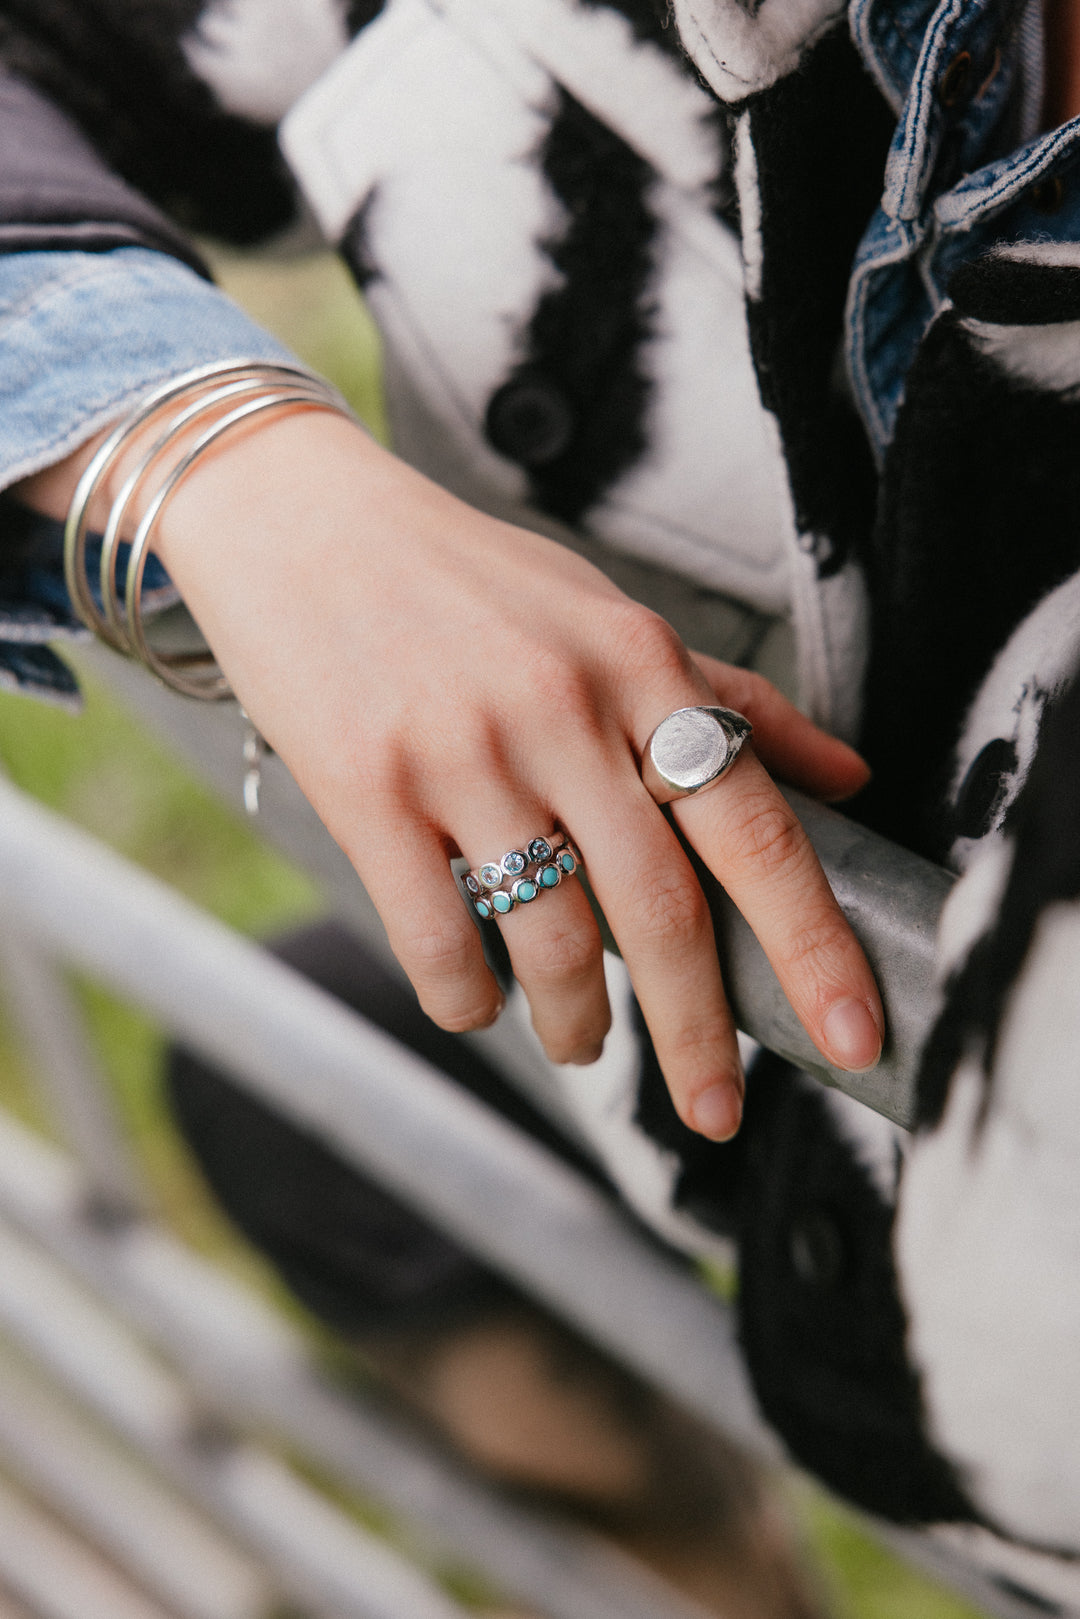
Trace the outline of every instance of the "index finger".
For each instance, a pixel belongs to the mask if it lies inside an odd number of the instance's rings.
[[[675,1108],[686,1125],[715,1140],[728,1139],[739,1125],[744,1087],[735,1027],[724,994],[711,915],[701,885],[671,826],[643,787],[627,757],[621,775],[614,770],[594,783],[585,780],[580,798],[560,813],[573,824],[591,885],[627,967]]]
[[[883,1008],[869,964],[838,904],[802,824],[749,746],[726,776],[707,791],[677,800],[672,807],[678,825],[749,923],[773,967],[788,1000],[816,1046],[836,1068],[857,1071],[872,1067],[880,1056],[884,1030]]]

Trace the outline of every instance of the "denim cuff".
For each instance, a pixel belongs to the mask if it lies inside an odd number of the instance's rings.
[[[212,285],[172,258],[144,248],[124,248],[106,253],[32,252],[0,256],[0,398],[4,399],[0,446],[0,489],[63,458],[157,384],[192,367],[234,355],[269,360],[293,359],[289,352]]]
[[[63,458],[125,411],[154,386],[197,365],[235,357],[290,361],[294,357],[217,289],[170,256],[143,248],[123,248],[104,253],[28,252],[0,256],[0,489]],[[77,703],[77,689],[68,669],[45,643],[80,634],[63,581],[61,526],[29,512],[9,496],[0,495],[0,689],[14,689],[66,703]]]

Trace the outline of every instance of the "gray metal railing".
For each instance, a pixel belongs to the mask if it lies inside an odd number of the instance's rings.
[[[0,780],[0,889],[5,909],[44,949],[132,1001],[426,1214],[466,1245],[523,1282],[534,1295],[694,1409],[714,1418],[722,1411],[732,1436],[764,1444],[736,1347],[729,1313],[700,1289],[687,1285],[683,1270],[640,1241],[607,1199],[557,1159],[373,1025],[160,883]],[[99,1159],[104,1190],[112,1194],[110,1166]]]
[[[394,1041],[136,868],[0,782],[0,927],[22,967],[10,972],[28,1040],[53,1067],[52,1104],[79,1162],[73,1164],[10,1122],[0,1124],[0,1279],[0,1331],[100,1419],[107,1420],[180,1498],[201,1504],[241,1556],[239,1583],[261,1568],[308,1614],[387,1619],[457,1613],[443,1591],[318,1497],[246,1430],[273,1433],[331,1475],[421,1525],[431,1542],[554,1619],[685,1619],[692,1610],[627,1561],[583,1535],[526,1516],[319,1378],[297,1338],[264,1305],[186,1251],[151,1219],[105,1107],[87,1100],[100,1090],[52,960],[75,966],[136,1003],[497,1266],[627,1364],[753,1450],[775,1457],[778,1447],[758,1417],[725,1307],[653,1250],[599,1193]],[[1022,1619],[1033,1611],[932,1538],[879,1528],[888,1543],[1002,1619]],[[903,945],[904,970],[925,984],[928,918],[942,887],[902,913],[916,918]],[[834,867],[855,885],[867,845],[838,832]],[[20,1441],[0,1418],[0,1463]],[[97,1533],[116,1548],[117,1527],[101,1520]],[[169,1619],[187,1619],[187,1611],[173,1590]]]

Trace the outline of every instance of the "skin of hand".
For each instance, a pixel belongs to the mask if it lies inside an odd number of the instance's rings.
[[[690,653],[663,619],[625,596],[591,565],[549,539],[480,514],[406,466],[346,419],[314,411],[268,420],[225,439],[180,486],[157,525],[155,545],[251,719],[281,756],[364,881],[424,1009],[441,1027],[462,1032],[491,1024],[503,1000],[447,865],[459,853],[475,866],[560,823],[580,847],[594,892],[627,964],[680,1117],[710,1139],[727,1139],[740,1123],[744,1082],[705,899],[670,824],[639,781],[640,752],[656,724],[677,707],[720,702],[748,715],[756,735],[720,785],[671,806],[672,817],[752,925],[810,1038],[836,1066],[858,1071],[878,1060],[885,1021],[872,975],[801,827],[768,772],[825,799],[851,795],[869,775],[858,755],[814,726],[761,677]],[[599,931],[581,884],[571,882],[499,923],[543,1046],[554,1062],[591,1063],[599,1054],[610,1022]],[[21,486],[24,500],[62,516],[94,443]]]

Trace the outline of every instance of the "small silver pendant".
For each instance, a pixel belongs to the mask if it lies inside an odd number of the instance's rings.
[[[245,713],[241,710],[245,723],[245,730],[243,742],[243,759],[245,767],[242,791],[244,809],[249,817],[257,817],[260,807],[260,796],[262,781],[262,764],[270,749],[264,738]]]

